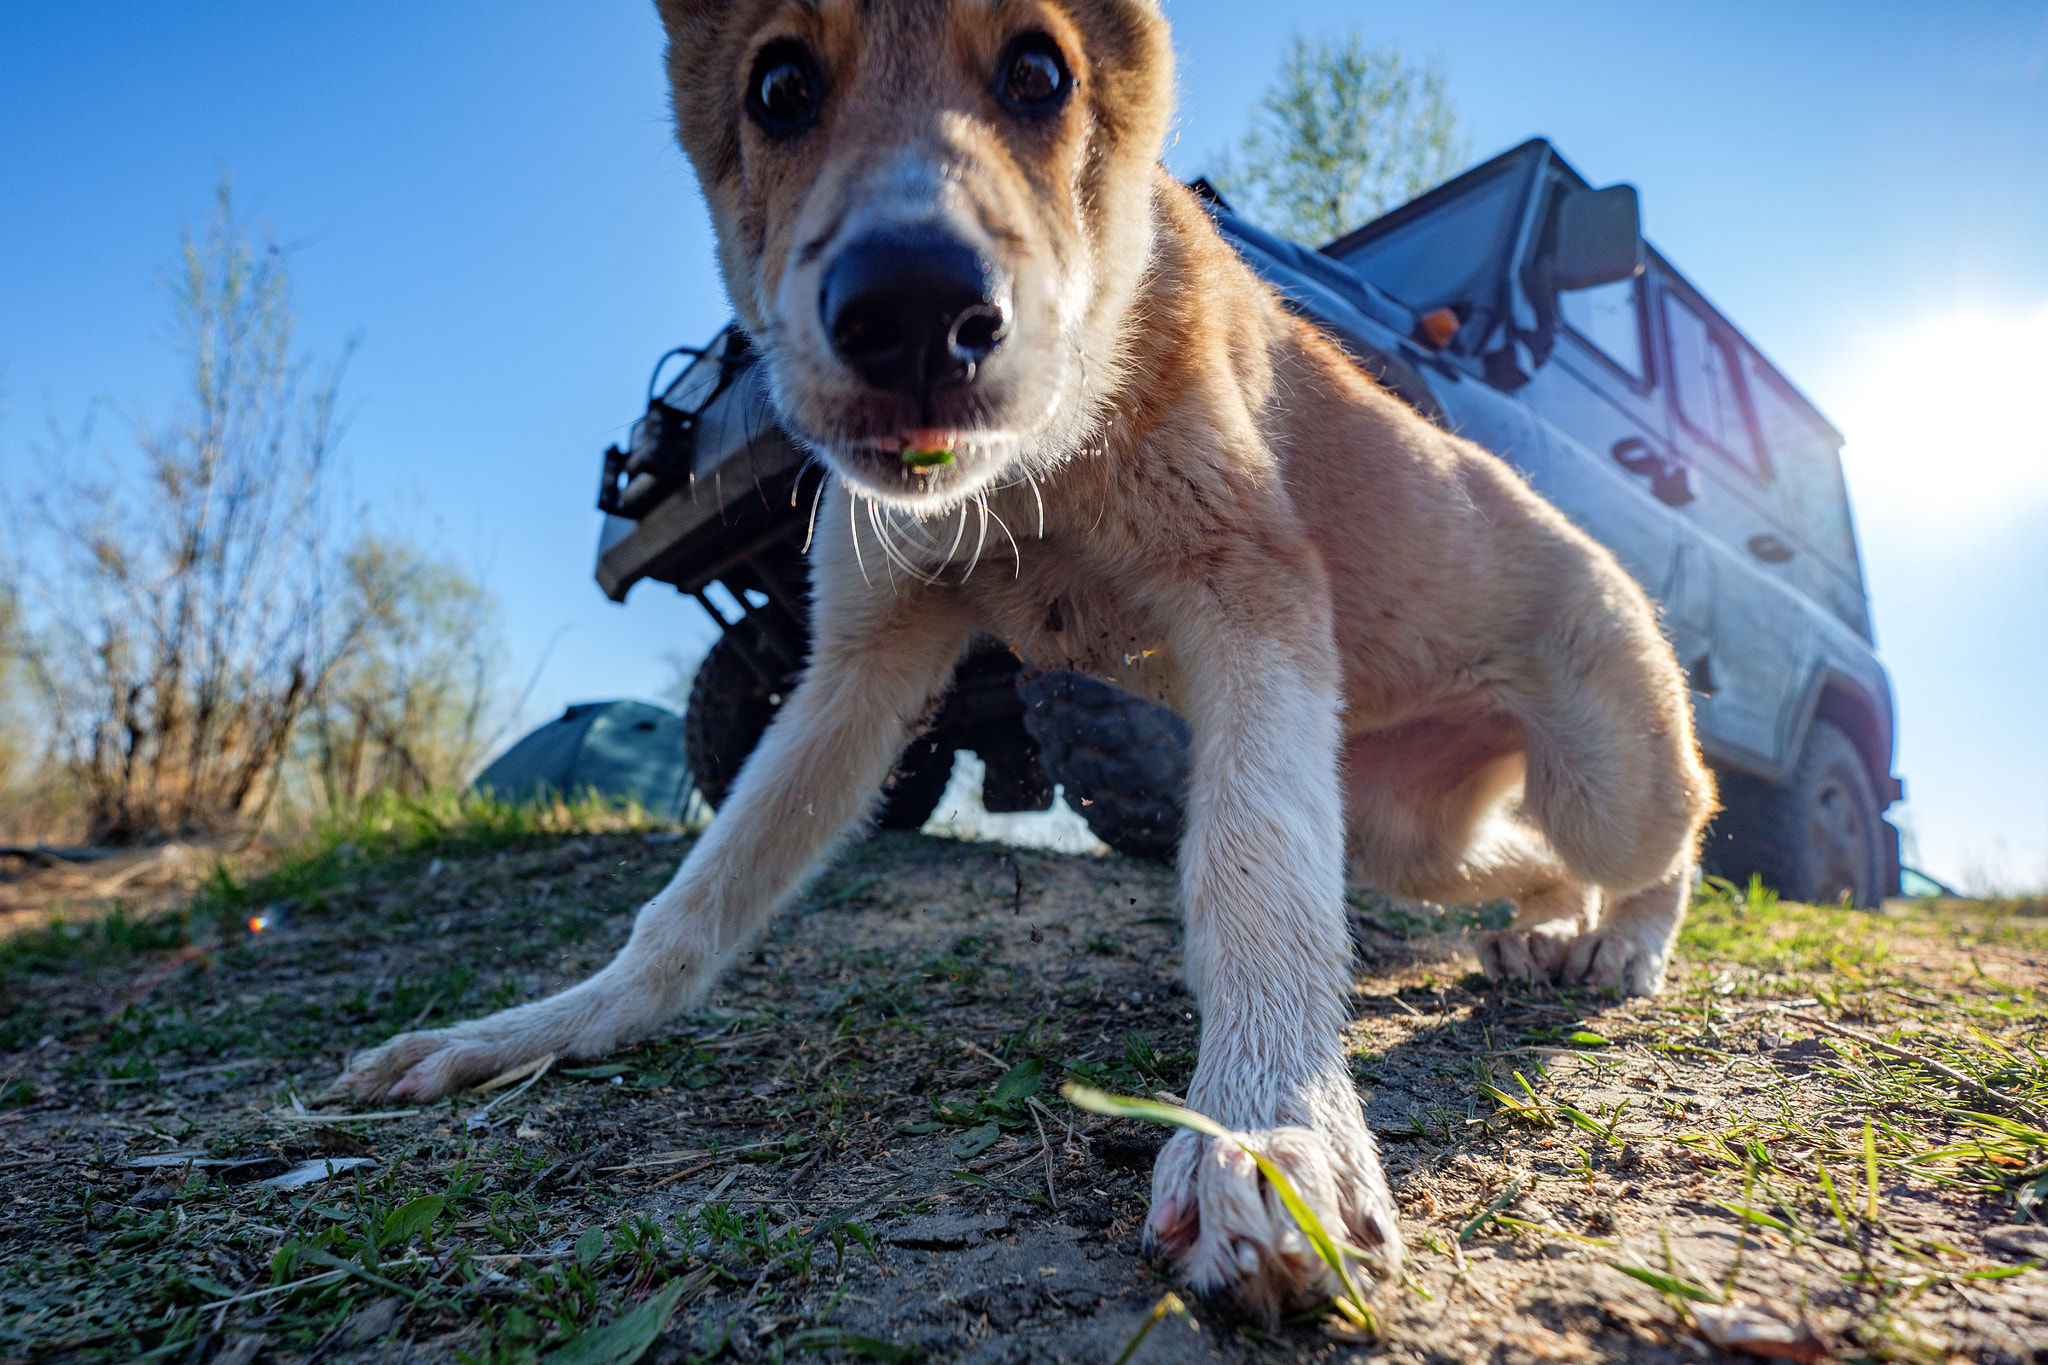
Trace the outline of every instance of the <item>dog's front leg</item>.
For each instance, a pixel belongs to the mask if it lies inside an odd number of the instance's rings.
[[[713,823],[668,886],[639,912],[630,939],[611,963],[583,983],[547,999],[445,1029],[405,1034],[355,1058],[342,1082],[361,1095],[428,1101],[551,1052],[566,1058],[590,1058],[650,1033],[706,990],[726,964],[747,946],[836,837],[866,814],[891,766],[945,685],[969,629],[956,600],[914,587],[897,594],[834,593],[821,576],[813,657],[804,677],[769,728]]]
[[[1392,1273],[1401,1255],[1397,1216],[1350,1076],[1342,1036],[1348,1013],[1350,948],[1343,908],[1338,673],[1317,565],[1304,574],[1261,571],[1250,598],[1226,593],[1182,605],[1173,650],[1181,661],[1196,744],[1192,798],[1181,854],[1189,974],[1202,1016],[1199,1058],[1187,1100],[1279,1164],[1334,1237],[1376,1251],[1381,1270]],[[1171,1261],[1199,1295],[1269,1321],[1285,1310],[1324,1301],[1339,1287],[1239,1145],[1183,1131],[1169,1142],[1155,1165],[1153,1208],[1145,1229],[1148,1253]]]

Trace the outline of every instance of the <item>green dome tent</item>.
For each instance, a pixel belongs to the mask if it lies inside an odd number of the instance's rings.
[[[506,800],[526,800],[554,794],[574,797],[590,789],[609,799],[636,800],[652,817],[680,821],[692,790],[684,754],[681,717],[663,708],[630,700],[572,704],[558,717],[527,734],[496,759],[476,778],[475,787]]]

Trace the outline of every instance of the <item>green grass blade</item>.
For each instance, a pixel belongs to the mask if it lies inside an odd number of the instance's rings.
[[[687,1279],[677,1279],[638,1307],[607,1326],[584,1333],[547,1355],[545,1365],[631,1365],[643,1356],[663,1330],[678,1300],[704,1282],[701,1275]]]
[[[1488,1223],[1492,1221],[1517,1198],[1527,1177],[1517,1177],[1490,1205],[1466,1223],[1459,1232],[1457,1241],[1461,1246]]]
[[[1139,1346],[1150,1332],[1169,1312],[1185,1315],[1187,1311],[1185,1304],[1171,1291],[1161,1297],[1145,1320],[1139,1327],[1116,1358],[1112,1365],[1126,1365]]]
[[[1853,1246],[1855,1238],[1846,1216],[1845,1209],[1838,1196],[1836,1188],[1830,1174],[1824,1165],[1816,1160],[1815,1165],[1818,1178],[1829,1202],[1832,1211],[1845,1238]]]
[[[1533,1232],[1550,1237],[1563,1237],[1589,1245],[1609,1249],[1617,1249],[1623,1244],[1617,1239],[1602,1239],[1571,1232],[1566,1229],[1539,1224],[1510,1216],[1504,1213],[1496,1213],[1492,1221],[1499,1224]]]
[[[1637,1266],[1631,1266],[1613,1261],[1606,1261],[1609,1267],[1646,1285],[1663,1294],[1697,1302],[1719,1303],[1721,1297],[1711,1291],[1694,1286],[1677,1277]]]
[[[1076,1107],[1107,1116],[1133,1119],[1189,1129],[1217,1138],[1230,1138],[1230,1132],[1214,1120],[1191,1109],[1149,1100],[1113,1095],[1073,1081],[1062,1087],[1063,1098]]]
[[[1245,1145],[1218,1122],[1190,1109],[1147,1100],[1116,1096],[1070,1081],[1061,1092],[1073,1106],[1109,1116],[1138,1119],[1200,1132],[1212,1137],[1232,1141],[1250,1156],[1317,1253],[1338,1278],[1346,1293],[1336,1301],[1339,1311],[1366,1330],[1378,1330],[1372,1312],[1351,1276],[1344,1255],[1312,1209],[1306,1204],[1285,1174],[1265,1156]]]
[[[1766,1214],[1746,1205],[1739,1205],[1716,1199],[1715,1203],[1740,1219],[1773,1229],[1790,1236],[1796,1231],[1791,1225],[1771,1215]]]

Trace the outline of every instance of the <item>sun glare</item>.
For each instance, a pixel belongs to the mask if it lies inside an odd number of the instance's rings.
[[[2000,509],[2018,511],[2048,504],[2048,304],[2020,316],[1971,311],[1928,320],[1878,344],[1830,413],[1847,437],[1843,458],[1847,477],[1859,501],[1877,500],[1930,513]]]

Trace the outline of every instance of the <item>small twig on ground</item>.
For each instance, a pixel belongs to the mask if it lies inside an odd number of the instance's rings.
[[[2048,1117],[2024,1102],[1991,1088],[1955,1069],[1911,1050],[1888,1043],[1857,1030],[1828,1021],[1794,1014],[1787,1010],[1786,1015],[1831,1033],[1848,1038],[1889,1056],[1913,1063],[1992,1103],[2006,1108],[2036,1127],[2048,1131]]]
[[[736,1165],[710,1192],[692,1206],[687,1216],[693,1216],[711,1203],[719,1199],[736,1179],[741,1170]],[[759,1200],[735,1200],[730,1202],[775,1202],[780,1196]]]
[[[64,862],[77,863],[105,860],[120,856],[130,850],[115,848],[85,847],[61,848],[38,844],[33,846],[12,845],[0,846],[0,856],[10,856],[51,866]]]
[[[277,1121],[322,1124],[353,1122],[386,1121],[413,1118],[426,1118],[432,1116],[429,1108],[422,1107],[402,1110],[356,1113],[288,1110],[280,1108],[272,1110],[271,1117]]]
[[[507,1084],[523,1075],[526,1079],[518,1087],[489,1102],[465,1118],[464,1126],[467,1131],[474,1131],[492,1126],[488,1116],[499,1104],[516,1099],[525,1093],[545,1075],[556,1059],[556,1053],[550,1052],[526,1067],[514,1069],[476,1088],[475,1094]]]
[[[687,1167],[681,1171],[668,1175],[657,1181],[649,1188],[658,1188],[699,1173],[717,1164],[715,1160],[702,1162]]]
[[[207,1309],[224,1309],[230,1306],[280,1293],[299,1290],[315,1284],[343,1277],[349,1273],[345,1270],[333,1270],[282,1285],[233,1297],[203,1306]]]
[[[570,1163],[563,1161],[557,1161],[543,1170],[518,1192],[515,1198],[523,1198],[539,1188]]]
[[[1660,1058],[1651,1050],[1643,1045],[1639,1040],[1633,1044],[1649,1061],[1669,1079],[1676,1080],[1676,1073]]]
[[[613,1173],[649,1167],[695,1162],[714,1162],[721,1157],[732,1153],[782,1145],[782,1139],[767,1139],[723,1148],[715,1153],[707,1149],[684,1149],[654,1154],[634,1161],[598,1169],[604,1173]]]
[[[1938,1001],[1929,995],[1913,995],[1910,990],[1902,990],[1896,986],[1885,986],[1891,993],[1903,1001],[1912,1001],[1917,1005],[1926,1005],[1932,1009],[1955,1009],[1948,1001]]]
[[[784,1188],[786,1194],[793,1195],[816,1169],[824,1154],[824,1147],[820,1146],[790,1178]]]
[[[1053,1152],[1042,1121],[1035,1110],[1031,1114],[1041,1140],[1049,1200],[1054,1213],[1060,1212],[1054,1181]]]
[[[406,1024],[403,1031],[410,1031],[416,1029],[440,1003],[446,992],[442,990],[437,990],[410,1022]]]
[[[1071,1117],[1066,1117],[1065,1122],[1066,1133],[1063,1142],[1063,1148],[1069,1150],[1076,1149],[1075,1134]],[[1057,1122],[1061,1121],[1035,1097],[1027,1097],[1027,1105],[1046,1117]]]
[[[528,1080],[529,1085],[550,1067],[558,1057],[555,1053],[550,1052],[531,1062],[509,1070],[472,1088],[468,1093],[472,1095],[485,1094],[524,1079]]]
[[[114,1078],[110,1077],[91,1077],[87,1083],[106,1086],[124,1086],[165,1082],[235,1070],[254,1070],[279,1065],[277,1059],[252,1059],[219,1063],[160,1073],[154,1077]]]
[[[954,1041],[961,1048],[990,1062],[1006,1073],[1009,1069],[1011,1064],[1005,1062],[999,1057],[964,1038],[959,1038]]]

